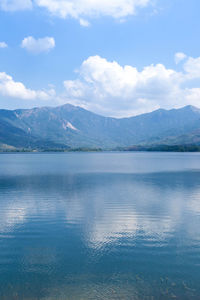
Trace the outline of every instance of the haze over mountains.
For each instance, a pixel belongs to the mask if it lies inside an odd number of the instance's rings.
[[[63,149],[84,147],[91,148],[114,149],[118,147],[128,147],[134,145],[167,144],[167,145],[188,144],[200,145],[200,109],[192,106],[187,106],[180,109],[165,110],[161,109],[145,114],[139,115],[134,117],[117,119],[115,118],[104,117],[88,111],[80,107],[67,104],[66,105],[52,108],[48,107],[20,110],[20,109],[12,111],[8,110],[0,110],[0,144],[1,148],[34,149]]]

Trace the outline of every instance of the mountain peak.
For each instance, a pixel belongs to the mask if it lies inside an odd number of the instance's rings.
[[[181,109],[186,111],[199,112],[200,114],[200,109],[192,105],[188,105],[182,108]]]
[[[80,110],[82,108],[78,106],[77,106],[67,103],[61,106],[55,107],[60,110],[61,109],[66,109],[64,110],[71,112],[69,111],[73,111]]]

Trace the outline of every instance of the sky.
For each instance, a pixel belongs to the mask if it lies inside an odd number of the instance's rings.
[[[120,117],[126,117],[148,112],[161,108],[168,109],[177,108],[189,105],[200,107],[200,0],[47,0],[0,0],[0,109],[12,109],[62,105],[68,103],[81,106],[91,111],[105,116]]]

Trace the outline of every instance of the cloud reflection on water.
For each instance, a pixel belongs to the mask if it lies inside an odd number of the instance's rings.
[[[8,187],[0,190],[0,204],[1,208],[0,217],[0,234],[5,233],[14,234],[19,227],[27,223],[36,221],[45,222],[60,221],[63,227],[79,225],[85,243],[90,247],[95,248],[99,248],[109,243],[113,243],[117,240],[124,238],[130,238],[133,240],[142,235],[144,240],[151,240],[157,242],[161,242],[171,238],[174,232],[180,230],[181,226],[187,226],[183,220],[187,215],[190,217],[200,214],[199,196],[200,194],[200,181],[196,173],[184,172],[186,173],[165,173],[132,175],[130,174],[89,174],[61,176],[52,176],[40,177],[32,176],[28,177],[2,178],[1,182],[1,186]],[[192,228],[189,226],[184,228],[187,235],[192,234]]]

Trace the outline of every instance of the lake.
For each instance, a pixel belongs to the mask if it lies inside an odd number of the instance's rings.
[[[0,154],[0,300],[31,300],[35,299],[58,300],[116,299],[120,300],[161,299],[200,299],[200,153],[125,153],[70,153]]]

